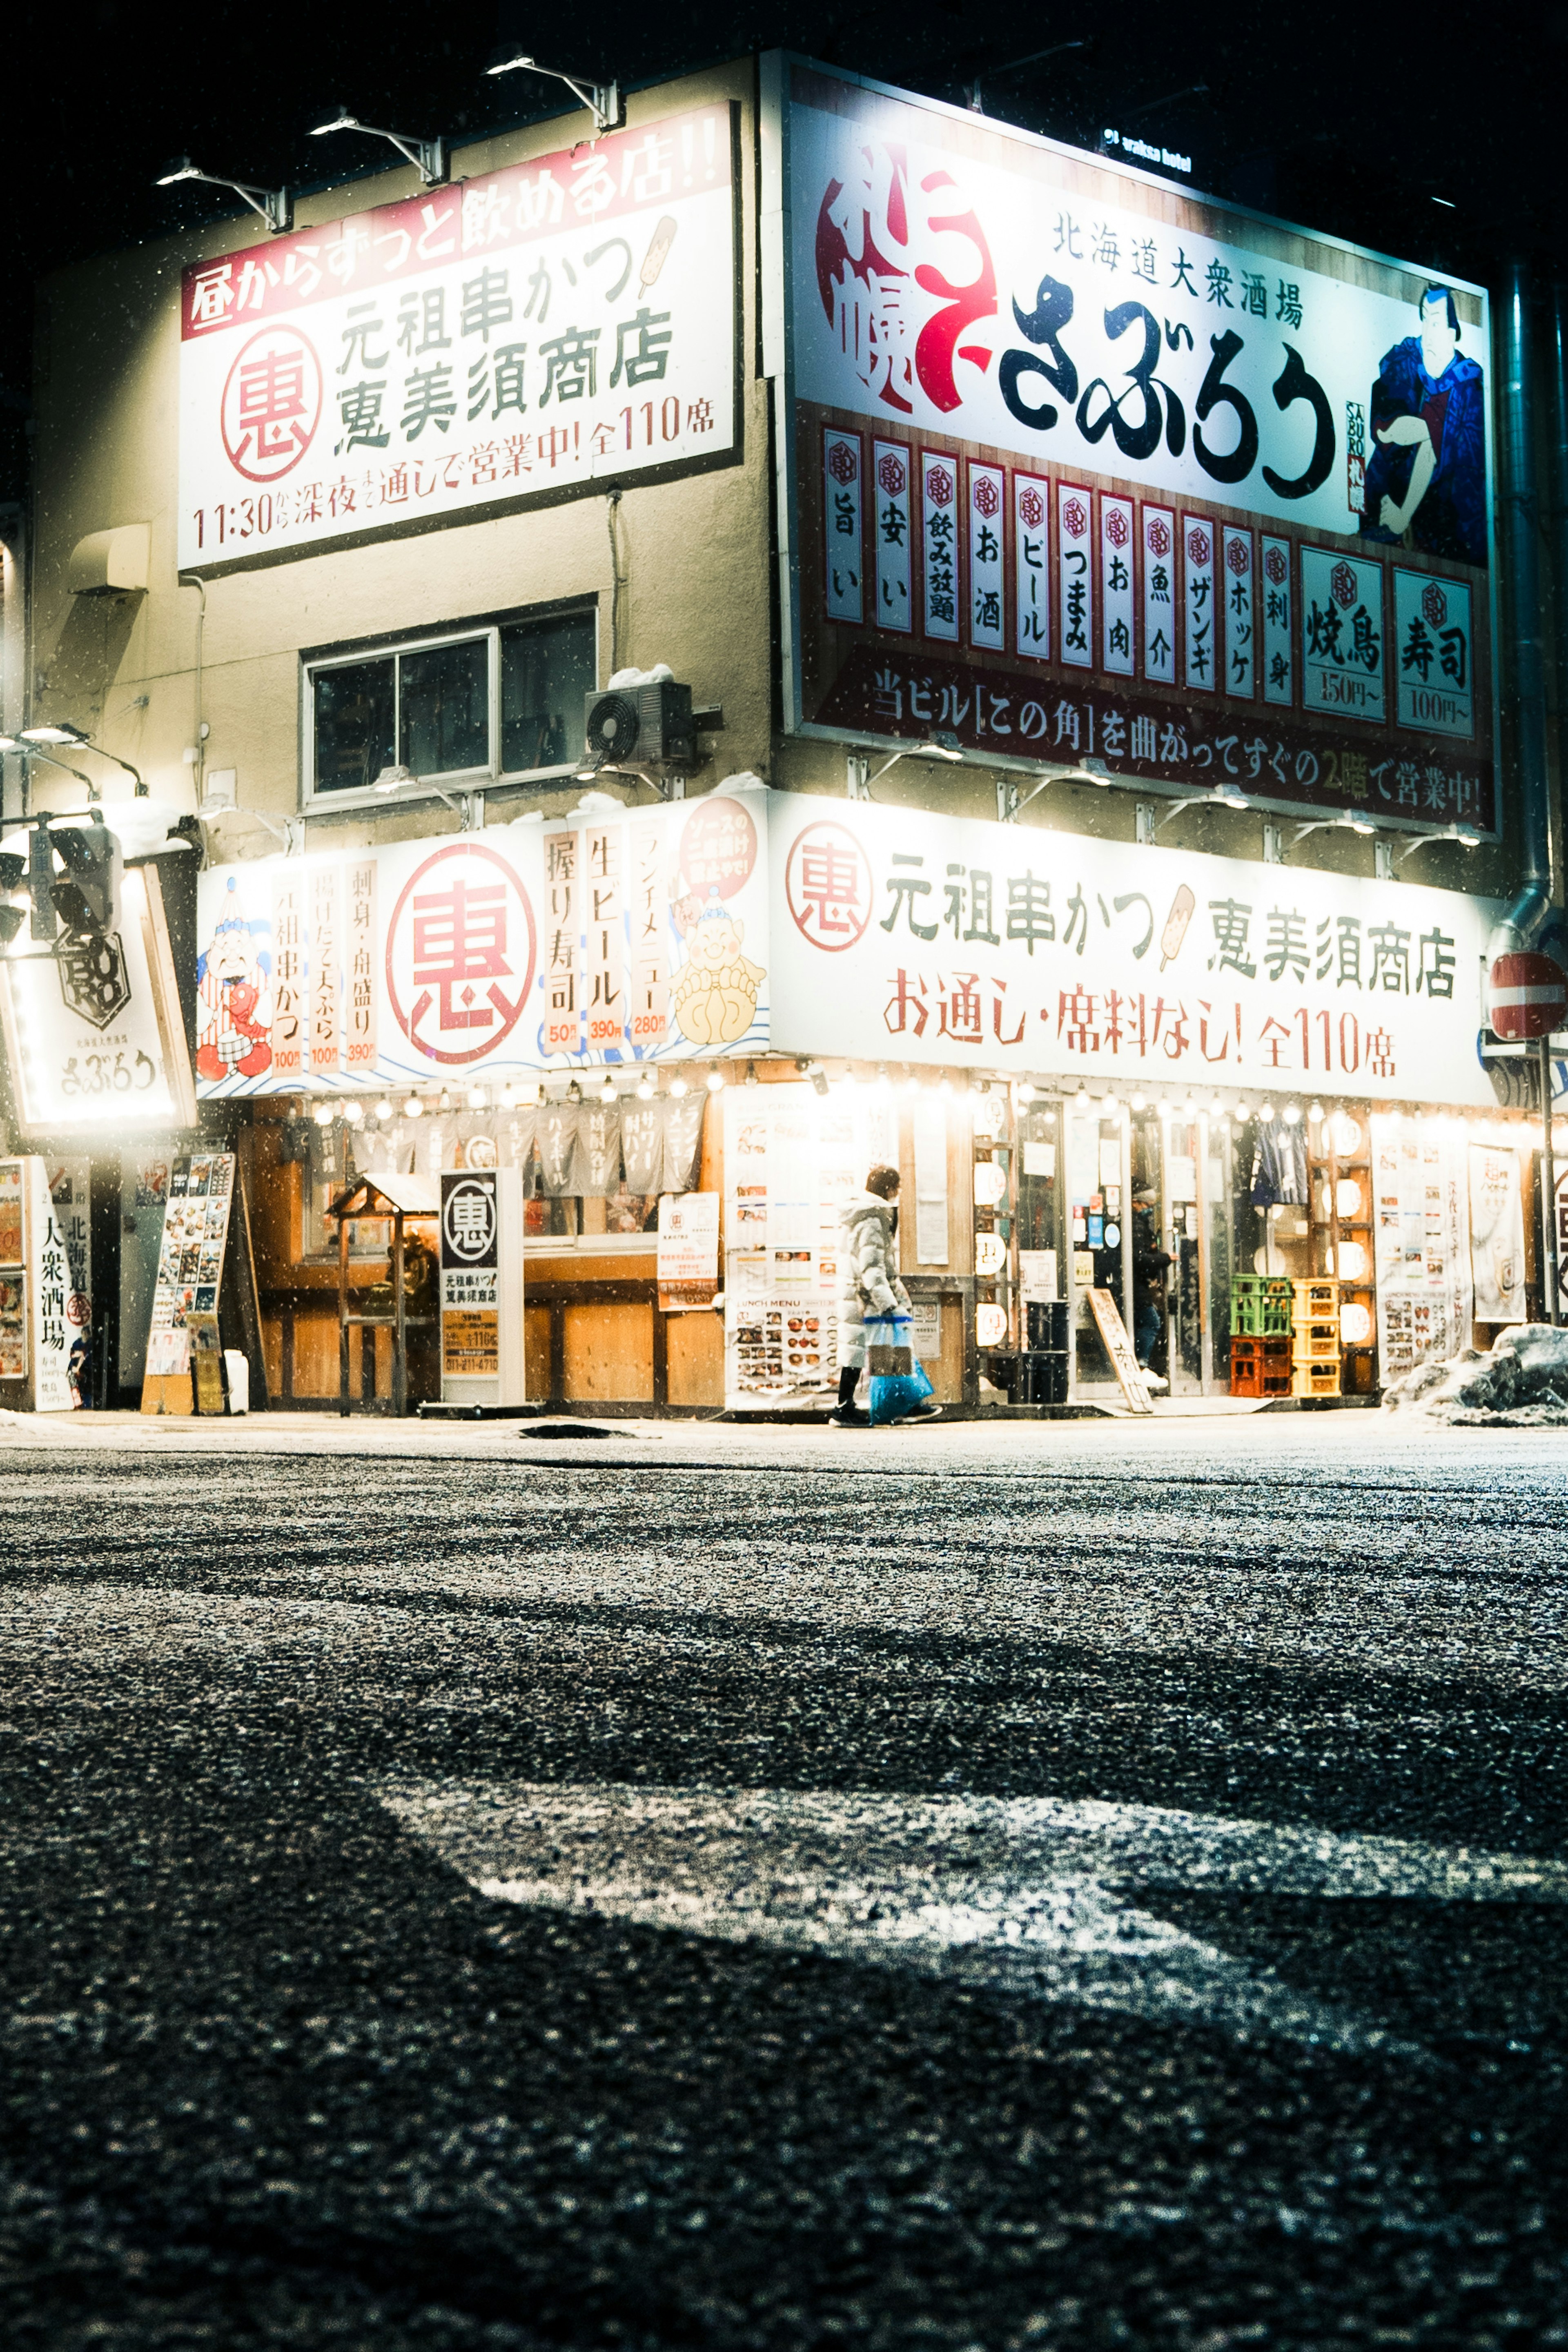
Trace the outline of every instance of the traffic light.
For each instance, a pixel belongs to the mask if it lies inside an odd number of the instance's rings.
[[[65,872],[51,877],[54,906],[70,930],[111,935],[120,929],[122,864],[120,842],[105,826],[97,812],[89,826],[68,825],[47,835],[51,848],[58,854]]]

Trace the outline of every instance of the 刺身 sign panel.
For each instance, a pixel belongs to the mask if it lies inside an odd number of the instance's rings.
[[[737,446],[734,208],[731,110],[718,102],[190,266],[182,284],[178,559],[181,569],[205,569],[624,475],[729,452]]]
[[[774,1050],[1100,1080],[1182,1082],[1194,1088],[1302,1089],[1384,1099],[1491,1105],[1492,1092],[1476,1054],[1487,937],[1499,910],[1493,901],[1411,885],[1279,866],[916,811],[776,793],[770,797]]]
[[[1497,827],[1491,680],[1489,324],[1486,290],[1208,202],[1127,167],[926,100],[785,62],[779,67],[788,411],[781,419],[792,535],[792,726],[844,739],[952,736],[963,749],[1001,760],[1098,763],[1176,789],[1232,782],[1281,807],[1363,809],[1391,823]]]
[[[357,851],[262,859],[203,872],[198,883],[197,1087],[201,1096],[375,1089],[422,1082],[467,1086],[493,1075],[613,1062],[688,1059],[766,1049],[770,1030],[764,795],[720,792],[694,801],[634,809],[613,803],[551,826],[525,823]]]

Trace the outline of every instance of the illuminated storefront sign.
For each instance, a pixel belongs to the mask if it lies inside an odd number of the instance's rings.
[[[200,570],[388,528],[733,451],[738,442],[731,110],[715,103],[190,266],[182,283],[179,566]]]
[[[1278,806],[1363,808],[1387,823],[1497,824],[1490,657],[1489,311],[1485,290],[1215,205],[1152,180],[1114,154],[1085,155],[951,108],[781,61],[773,73],[781,246],[770,282],[788,289],[788,318],[775,313],[790,562],[789,725],[845,739],[944,737],[1000,761],[1084,761],[1181,789],[1232,782]]]

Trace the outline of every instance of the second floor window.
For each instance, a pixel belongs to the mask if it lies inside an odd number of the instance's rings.
[[[513,620],[380,647],[313,657],[306,665],[309,751],[308,798],[372,790],[406,771],[411,780],[494,780],[562,769],[582,757],[584,698],[595,685],[595,614],[588,608]]]

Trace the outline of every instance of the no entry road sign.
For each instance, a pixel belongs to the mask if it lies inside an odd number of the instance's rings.
[[[1494,1034],[1503,1040],[1517,1041],[1544,1036],[1560,1025],[1568,1011],[1568,973],[1552,958],[1539,953],[1519,952],[1500,956],[1490,967],[1488,984],[1489,1023]]]

